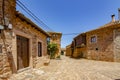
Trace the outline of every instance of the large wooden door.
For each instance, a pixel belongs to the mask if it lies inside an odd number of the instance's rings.
[[[17,36],[17,68],[18,70],[29,66],[29,39],[26,38],[21,36]]]

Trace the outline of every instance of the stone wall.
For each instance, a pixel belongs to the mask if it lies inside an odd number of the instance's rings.
[[[120,28],[116,29],[114,31],[114,61],[119,62],[120,62]]]
[[[12,66],[13,59],[12,50],[11,51],[12,43],[12,37],[11,33],[12,35],[12,30],[7,29],[4,27],[6,30],[2,31],[0,34],[0,44],[2,49],[0,50],[2,50],[0,54],[0,79],[5,79],[10,76],[10,75],[13,71],[12,72],[13,68],[12,70],[13,66],[12,68],[13,64]],[[15,4],[16,6],[15,1],[16,0],[0,0],[0,25],[5,25],[7,28],[8,24],[12,24],[13,26],[15,25],[14,22],[15,14],[14,16],[15,8]],[[4,7],[3,5],[4,2]],[[3,17],[4,14],[4,19]],[[3,22],[4,21],[6,22]]]
[[[30,48],[29,46],[30,50],[29,48],[30,52],[30,63],[29,67],[36,67],[38,56],[38,42],[41,42],[42,44],[42,52],[43,54],[41,55],[45,56],[47,53],[47,45],[46,41],[47,37],[46,35],[39,31],[29,24],[24,21],[23,21],[18,17],[17,17],[14,19],[16,24],[17,25],[13,26],[13,30],[7,30],[3,33],[5,33],[5,38],[4,40],[0,39],[0,45],[2,45],[3,49],[2,48],[2,53],[0,53],[0,79],[4,79],[5,77],[5,79],[11,75],[12,73],[16,73],[17,71],[17,55],[16,36],[19,35],[26,37],[30,39],[30,46],[29,44]]]
[[[72,54],[71,45],[67,45],[69,46],[66,46],[66,56],[72,56]]]
[[[0,24],[2,24],[2,19],[3,15],[2,17],[3,12],[2,11],[2,0],[0,0]]]
[[[76,58],[86,58],[86,54],[87,54],[85,45],[84,47],[80,47],[76,48],[78,47],[74,48],[74,50],[73,57]]]
[[[87,35],[87,40],[86,38],[87,42],[87,58],[90,59],[98,60],[109,61],[114,61],[114,56],[113,41],[113,29],[109,28],[103,28],[101,29],[90,31],[86,33]],[[97,38],[96,42],[95,43],[91,43],[91,38],[92,36],[96,36]]]
[[[30,55],[30,67],[35,67],[37,62],[38,54],[37,55],[38,51],[38,42],[41,42],[42,44],[42,49],[43,49],[42,51],[43,55],[46,55],[47,51],[47,47],[46,38],[47,38],[46,34],[43,33],[43,31],[40,31],[35,28],[28,23],[24,20],[22,20],[18,17],[16,17],[16,0],[0,0],[0,25],[4,25],[6,26],[2,32],[0,34],[0,80],[4,79],[5,80],[13,73],[16,73],[17,71],[17,50],[16,43],[17,45],[16,40],[16,35],[21,35],[26,37],[30,39],[30,49],[29,49],[31,54]],[[8,24],[12,24],[12,29],[8,29]],[[4,9],[3,11],[2,1],[4,1]],[[3,16],[3,12],[4,14],[4,19]],[[4,23],[2,22],[5,21]]]
[[[24,34],[30,36],[29,38],[31,39],[31,55],[33,63],[33,67],[35,67],[37,61],[38,55],[38,42],[41,42],[42,44],[42,54],[43,56],[47,55],[47,36],[41,32],[36,29],[32,26],[26,22],[21,20],[18,16],[16,19],[16,26],[14,27],[14,31],[15,30],[21,33],[18,33],[20,34],[16,33],[14,34],[18,35],[16,34],[20,35],[25,36],[21,34]]]

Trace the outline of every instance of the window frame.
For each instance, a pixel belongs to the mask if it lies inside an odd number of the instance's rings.
[[[96,35],[92,35],[90,38],[90,43],[97,43],[97,36]]]
[[[42,55],[42,42],[38,42],[38,57],[42,57],[43,53]]]
[[[2,44],[0,44],[0,53],[1,55],[3,51],[2,48]]]

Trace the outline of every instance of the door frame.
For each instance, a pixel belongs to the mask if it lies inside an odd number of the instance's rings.
[[[30,34],[25,34],[24,32],[16,30],[17,29],[13,29],[13,34],[12,34],[14,38],[16,41],[16,50],[14,58],[15,66],[16,64],[16,69],[18,69],[17,63],[17,35],[20,36],[24,37],[29,39],[29,43],[28,41],[29,45],[29,66],[25,68],[32,67],[33,67],[33,63],[32,54],[32,36],[28,35]],[[24,68],[23,67],[23,69],[24,69]],[[19,71],[20,70],[18,70],[18,71]]]
[[[17,50],[18,50],[18,45],[19,45],[19,47],[21,47],[20,50],[17,52],[17,55],[19,55],[19,56],[17,56],[17,60],[18,60],[17,62],[17,70],[23,69],[23,68],[29,67],[29,63],[30,61],[29,61],[30,59],[29,59],[29,39],[25,37],[19,35],[16,35],[17,39],[16,40],[17,40]],[[20,62],[22,62],[22,64],[19,64]],[[18,59],[21,58],[21,60]],[[25,48],[24,46],[26,46]],[[23,52],[22,54],[21,52]],[[22,66],[21,68],[20,66]],[[21,45],[21,44],[23,44]],[[25,60],[25,62],[24,61]],[[25,43],[24,42],[25,42]],[[20,43],[20,44],[19,44]],[[24,46],[23,45],[24,45]],[[27,52],[26,51],[27,51]],[[20,55],[21,55],[21,56]],[[19,67],[18,66],[19,66]]]

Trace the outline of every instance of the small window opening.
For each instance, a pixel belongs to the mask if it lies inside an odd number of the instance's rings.
[[[0,53],[2,53],[2,45],[0,43]]]

